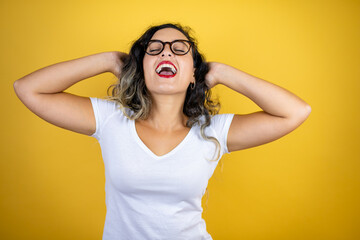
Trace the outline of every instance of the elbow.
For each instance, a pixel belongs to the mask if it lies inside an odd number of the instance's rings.
[[[309,116],[312,110],[310,105],[306,104],[306,105],[305,109],[306,107],[307,118]]]
[[[14,89],[15,91],[18,84],[17,79],[13,84]]]
[[[295,109],[294,108],[292,113],[288,118],[288,123],[295,128],[302,124],[309,116],[311,112],[311,106],[306,103],[303,104],[303,105]]]
[[[303,108],[302,113],[304,117],[304,120],[306,120],[310,114],[312,110],[310,105],[309,104],[305,104],[305,106]]]
[[[16,80],[13,84],[13,86],[15,93],[20,100],[21,100],[25,97],[23,96],[29,95],[27,94],[31,92],[29,91],[24,86],[24,85],[21,80]]]
[[[26,93],[24,92],[26,92],[22,83],[20,80],[16,80],[13,84],[13,87],[16,94],[19,98],[23,95]]]
[[[299,125],[305,121],[309,116],[311,112],[312,111],[311,106],[306,103],[301,107],[297,110],[296,118],[295,116],[296,121]]]
[[[19,95],[19,81],[17,80],[13,83],[13,87],[15,92],[18,97]]]

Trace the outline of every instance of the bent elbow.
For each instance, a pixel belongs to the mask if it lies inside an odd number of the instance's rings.
[[[311,106],[308,104],[306,104],[303,111],[304,113],[303,112],[305,119],[303,120],[307,119],[310,114],[312,110]]]
[[[13,88],[17,96],[19,97],[19,91],[20,93],[19,87],[19,83],[20,83],[17,79],[13,84]]]
[[[304,106],[300,108],[297,112],[297,120],[299,123],[300,124],[304,122],[309,116],[312,110],[311,106],[307,104],[304,105]]]

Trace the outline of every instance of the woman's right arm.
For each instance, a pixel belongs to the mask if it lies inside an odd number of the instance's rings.
[[[103,52],[68,61],[58,63],[42,68],[19,79],[14,82],[14,89],[16,94],[23,103],[28,108],[39,117],[50,123],[65,129],[87,135],[92,135],[96,129],[96,124],[91,102],[89,97],[83,97],[64,92],[63,91],[78,82],[87,78],[106,72],[112,72],[115,76],[119,76],[123,61],[121,60],[128,54],[120,52]]]

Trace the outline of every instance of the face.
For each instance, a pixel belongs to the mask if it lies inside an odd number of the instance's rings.
[[[165,44],[163,51],[157,55],[149,55],[145,53],[143,61],[143,67],[144,71],[145,83],[150,93],[155,94],[163,94],[167,95],[174,94],[185,94],[189,84],[195,81],[194,72],[195,70],[193,66],[192,49],[185,55],[175,55],[171,50],[169,44]],[[166,28],[157,31],[152,37],[151,40],[160,40],[163,42],[171,42],[178,39],[183,40],[188,40],[184,34],[177,30],[172,28]],[[174,64],[177,71],[175,76],[170,78],[162,77],[156,72],[156,67],[163,61],[169,61]]]

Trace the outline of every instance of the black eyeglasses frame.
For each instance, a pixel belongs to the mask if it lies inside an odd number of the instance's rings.
[[[176,55],[185,55],[189,52],[193,45],[193,42],[186,40],[178,39],[171,42],[163,42],[160,40],[151,40],[145,45],[144,49],[146,54],[153,56],[158,55],[164,50],[166,44],[169,44],[170,48],[171,51]],[[175,43],[176,42],[186,42],[190,45],[188,51],[182,54],[175,53],[172,48],[173,43]],[[147,49],[148,45],[152,42],[160,42],[162,44],[162,48],[159,53],[155,54],[152,54],[147,52]]]

